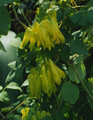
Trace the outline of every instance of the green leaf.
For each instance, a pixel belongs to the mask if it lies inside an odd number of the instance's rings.
[[[0,92],[3,88],[0,84]]]
[[[17,67],[17,68],[15,72],[15,77],[17,78],[21,78],[23,75],[23,68],[21,64]]]
[[[17,2],[21,0],[0,0],[0,6],[5,6],[3,5],[7,4],[14,2]]]
[[[9,102],[8,93],[6,91],[2,91],[1,93],[0,91],[0,101],[3,102]]]
[[[7,89],[20,90],[21,93],[22,91],[22,90],[17,83],[13,82],[9,83],[5,88]]]
[[[70,54],[70,49],[68,45],[63,45],[59,55],[59,57],[62,61],[67,62],[69,58]]]
[[[70,103],[71,104],[75,104],[77,101],[79,97],[79,91],[78,87],[70,82],[68,82],[64,84],[61,91],[62,93],[63,98],[65,101]]]
[[[86,26],[88,23],[88,19],[87,14],[85,14],[79,23],[79,25],[84,26]]]
[[[28,80],[29,79],[25,80],[21,86],[22,87],[28,86],[29,85]]]
[[[89,23],[93,24],[93,10],[90,10],[87,12],[87,16]]]
[[[86,74],[86,69],[84,64],[82,63],[81,63],[74,65],[74,66],[77,72],[82,80],[85,78]],[[75,72],[71,66],[69,66],[68,69],[68,74],[71,81],[77,81],[75,82],[80,83],[80,81],[77,76]]]
[[[13,80],[14,80],[15,76],[15,71],[10,71],[6,78],[6,79],[5,83],[8,84]]]
[[[61,111],[56,110],[55,113],[55,120],[65,120],[64,116],[59,112]]]
[[[9,62],[8,67],[11,68],[13,70],[15,70],[16,66],[16,61],[14,61],[10,63]]]
[[[10,29],[11,25],[11,20],[8,10],[4,7],[0,7],[0,34],[2,34],[6,35],[7,34],[9,29]],[[1,3],[1,2],[0,1],[0,3]]]
[[[1,41],[0,42],[0,50],[4,51],[5,53],[6,51]]]
[[[41,119],[42,120],[51,120],[53,119],[49,116],[46,116]]]
[[[87,98],[89,103],[92,110],[93,112],[93,104],[92,100],[88,97]]]
[[[75,14],[71,16],[71,21],[75,24],[79,22],[82,18],[82,12],[77,12],[79,13],[75,13]]]
[[[60,22],[62,20],[63,16],[64,15],[62,10],[59,9],[57,12],[57,21]]]
[[[13,110],[13,106],[9,106],[7,107],[1,108],[1,112],[9,112],[12,108]]]
[[[83,42],[84,41],[77,40],[73,40],[75,41],[71,41],[70,44],[70,48],[72,52],[73,53],[83,55],[88,55],[88,52]]]

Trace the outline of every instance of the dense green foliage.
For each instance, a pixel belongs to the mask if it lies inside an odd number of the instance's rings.
[[[93,61],[92,63],[93,55],[93,0],[0,0],[0,120],[60,120],[93,120]],[[33,48],[28,47],[32,44],[29,41],[24,48],[19,47],[24,39],[24,36],[28,37],[28,31],[25,36],[25,30],[28,26],[32,28],[36,20],[40,25],[44,19],[48,16],[47,10],[56,10],[57,14],[57,20],[59,28],[61,32],[65,39],[65,43],[56,44],[49,50],[47,45],[47,47],[41,46],[37,47],[36,42]],[[30,73],[32,68],[36,68],[38,71],[42,71],[42,64],[46,61],[48,61],[48,59],[53,61],[56,67],[53,68],[57,69],[60,68],[66,75],[66,77],[61,76],[59,80],[62,79],[60,84],[55,82],[56,86],[52,88],[51,94],[47,93],[48,85],[44,90],[40,89],[41,90],[40,95],[35,96],[31,96],[32,88],[30,90],[30,82],[28,81],[29,77],[28,77]],[[50,72],[53,79],[57,78],[57,74],[54,75],[53,72]],[[52,70],[49,67],[48,62],[46,62],[46,68]],[[43,31],[38,35],[43,37]],[[46,35],[44,39],[48,40]],[[54,88],[58,88],[54,92]],[[35,86],[37,91],[38,86]],[[52,32],[52,28],[50,27]],[[37,75],[39,74],[37,71]],[[55,24],[56,27],[56,21]]]

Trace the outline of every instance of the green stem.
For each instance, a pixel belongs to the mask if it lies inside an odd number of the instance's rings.
[[[5,119],[4,115],[0,112],[1,117],[2,115],[3,120],[5,120]]]
[[[84,82],[80,77],[74,65],[72,63],[72,67],[78,78],[85,89],[91,100],[93,101],[93,97],[87,87]]]
[[[21,19],[19,19],[14,6],[12,3],[12,8],[16,19],[24,28],[28,28],[27,27],[24,23],[19,20]]]
[[[59,101],[55,93],[54,94],[55,98],[57,102],[58,109],[60,112],[60,108]]]
[[[28,97],[27,99],[23,101],[17,106],[6,115],[6,117],[10,114],[12,113],[21,106],[30,98]]]
[[[30,22],[28,20],[23,12],[20,7],[18,8],[20,9],[22,16],[23,14],[23,16],[25,20],[28,24],[29,25],[31,26]]]

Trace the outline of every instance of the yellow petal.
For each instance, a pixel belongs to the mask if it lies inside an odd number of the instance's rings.
[[[26,27],[28,28],[26,29],[24,34],[23,41],[22,40],[20,48],[24,48],[27,44],[29,41],[31,37],[31,33],[32,29],[30,27]]]

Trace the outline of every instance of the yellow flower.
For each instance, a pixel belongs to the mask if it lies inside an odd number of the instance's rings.
[[[28,76],[29,85],[30,93],[30,97],[38,97],[39,98],[41,94],[41,82],[40,75],[39,75],[37,70],[35,69],[37,68],[32,68],[32,70],[30,71],[32,71]]]
[[[30,109],[28,107],[26,108],[21,110],[22,116],[22,120],[24,120],[28,115]]]
[[[20,48],[22,48],[22,49],[26,46],[29,41],[31,37],[31,33],[32,29],[29,27],[27,27],[25,31],[24,37],[23,38],[23,42],[22,40]]]
[[[35,46],[36,45],[38,47],[43,47],[44,51],[46,48],[49,50],[57,44],[62,43],[62,45],[65,41],[65,38],[64,37],[59,29],[59,28],[56,17],[56,11],[54,10],[50,11],[49,12],[49,16],[50,20],[47,18],[49,17],[47,17],[39,23],[37,22],[34,23],[32,27],[33,28],[28,27],[25,32],[22,43],[21,44],[20,48],[22,48],[22,49],[26,46],[29,41],[30,41],[30,43],[29,47],[31,51],[32,51],[32,50]]]
[[[30,97],[36,97],[40,98],[42,92],[46,93],[48,96],[49,98],[51,95],[51,94],[56,92],[57,88],[56,84],[59,85],[61,84],[61,79],[64,79],[66,75],[65,75],[64,71],[63,71],[58,67],[57,67],[51,59],[46,59],[42,66],[41,65],[40,70],[39,72],[36,68],[32,68],[31,71],[31,72],[28,76],[29,85],[30,93]]]

